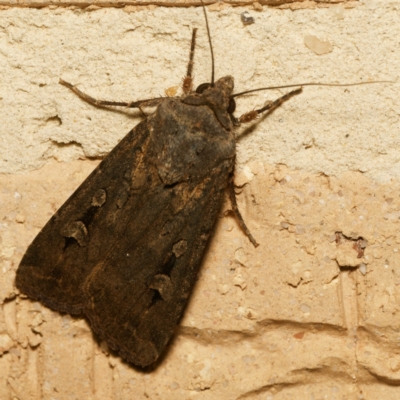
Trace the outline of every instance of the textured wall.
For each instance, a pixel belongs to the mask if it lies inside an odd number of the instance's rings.
[[[88,10],[10,8],[0,11],[0,100],[1,104],[0,175],[0,399],[323,399],[398,399],[400,395],[400,250],[399,83],[344,87],[309,87],[267,118],[238,131],[237,184],[246,184],[238,199],[245,221],[261,245],[255,250],[231,216],[223,212],[184,317],[165,356],[155,371],[142,371],[125,364],[94,338],[85,320],[59,314],[20,296],[14,286],[15,271],[25,250],[40,228],[97,164],[92,158],[101,158],[140,120],[138,112],[96,110],[57,83],[61,76],[97,98],[131,100],[163,95],[164,91],[180,84],[186,68],[192,27],[199,27],[194,73],[197,84],[210,80],[210,58],[201,8],[133,8]],[[244,27],[239,16],[246,9],[214,5],[209,13],[218,76],[233,74],[237,90],[301,82],[355,82],[399,78],[400,2],[353,2],[350,9],[341,5],[300,9],[248,8],[256,23]],[[238,114],[260,106],[286,91],[261,92],[238,100]]]

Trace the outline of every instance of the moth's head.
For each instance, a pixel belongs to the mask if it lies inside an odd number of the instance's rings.
[[[211,83],[204,83],[199,85],[196,90],[196,93],[200,94],[206,91],[207,89],[214,88],[219,91],[221,91],[225,93],[229,96],[231,95],[234,87],[234,81],[233,77],[228,75],[216,81],[213,86]]]
[[[213,98],[216,94],[219,100],[218,102],[222,107],[226,109],[228,113],[232,114],[235,110],[236,106],[235,101],[232,96],[232,94],[234,87],[234,80],[232,76],[228,75],[217,80],[213,85],[210,83],[204,83],[198,86],[195,93],[202,94],[211,95]]]
[[[225,92],[226,94],[230,96],[232,94],[234,87],[234,80],[232,76],[228,75],[228,76],[223,77],[216,81],[214,85],[216,88],[220,90]]]

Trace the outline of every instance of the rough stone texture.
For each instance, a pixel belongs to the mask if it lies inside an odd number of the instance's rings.
[[[159,95],[179,84],[185,73],[192,26],[200,27],[195,59],[195,82],[209,81],[210,61],[201,8],[176,9],[156,8],[136,11],[107,9],[90,12],[61,9],[11,9],[0,11],[0,100],[1,104],[0,181],[0,399],[9,399],[375,399],[398,399],[400,395],[400,244],[399,83],[340,88],[309,87],[269,117],[239,132],[237,184],[246,184],[238,198],[242,214],[260,245],[255,250],[230,214],[222,214],[188,309],[158,370],[143,372],[124,363],[94,339],[84,319],[61,315],[17,295],[14,285],[15,270],[27,246],[46,221],[98,163],[81,159],[103,157],[140,118],[136,112],[98,110],[86,104],[57,83],[61,76],[97,98],[133,100]],[[400,64],[398,47],[400,3],[369,1],[347,10],[340,6],[322,9],[250,11],[256,23],[245,27],[239,18],[245,8],[226,8],[209,14],[216,59],[216,76],[233,74],[238,91],[262,86],[314,81],[343,83],[398,78]],[[262,92],[239,100],[238,115],[279,96],[282,92]],[[321,43],[333,50],[317,56],[312,43]]]

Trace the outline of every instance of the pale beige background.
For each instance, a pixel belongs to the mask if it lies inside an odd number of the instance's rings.
[[[15,271],[27,246],[48,219],[102,158],[139,120],[137,113],[99,110],[89,106],[57,83],[61,76],[96,97],[127,101],[161,95],[168,89],[180,85],[186,66],[192,27],[199,27],[194,72],[197,84],[209,80],[210,60],[201,8],[129,7],[122,9],[8,8],[0,11],[0,99],[1,105],[0,176],[0,399],[400,399],[400,255],[399,83],[341,88],[309,87],[269,117],[243,131],[249,134],[238,141],[238,184],[248,183],[238,197],[244,217],[260,246],[255,250],[231,216],[222,214],[186,314],[158,369],[145,373],[124,363],[94,339],[86,321],[59,314],[19,296],[14,286]],[[209,11],[218,76],[234,75],[237,91],[255,87],[313,81],[342,83],[399,78],[400,3],[373,0],[318,8],[315,3],[294,4],[292,8],[234,8],[220,4]],[[238,115],[275,98],[286,91],[261,92],[238,101]],[[254,25],[243,26],[239,15],[247,9],[255,19]],[[358,236],[366,247],[361,259],[353,247]],[[337,244],[335,232],[342,232],[347,238]]]

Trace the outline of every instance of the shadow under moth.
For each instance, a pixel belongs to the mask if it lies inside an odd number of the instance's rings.
[[[156,98],[127,103],[95,100],[67,82],[60,81],[84,100],[96,106],[119,106],[133,108],[156,106],[156,110],[130,131],[51,218],[28,248],[17,270],[16,285],[21,292],[55,310],[72,314],[82,314],[87,317],[94,332],[124,359],[133,364],[144,367],[156,361],[169,341],[184,310],[224,198],[224,193],[228,190],[232,208],[242,228],[253,244],[258,245],[247,228],[237,208],[233,178],[235,165],[235,126],[252,121],[263,113],[269,113],[291,97],[300,93],[302,89],[298,88],[259,109],[251,111],[238,118],[234,117],[235,97],[251,91],[233,94],[234,80],[230,75],[214,81],[214,60],[211,81],[192,91],[192,73],[196,34],[194,28],[187,73],[182,86],[183,96]],[[212,49],[206,13],[204,8],[211,53]]]

